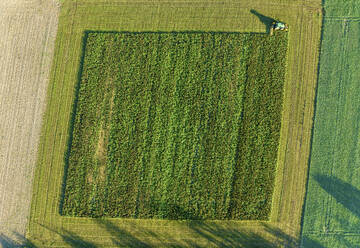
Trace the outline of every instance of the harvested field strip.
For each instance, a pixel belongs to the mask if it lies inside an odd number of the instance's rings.
[[[267,219],[270,210],[279,137],[285,62],[287,46],[287,33],[278,33],[271,37],[263,34],[218,33],[88,33],[87,38],[86,52],[74,124],[63,208],[63,215],[182,219]]]

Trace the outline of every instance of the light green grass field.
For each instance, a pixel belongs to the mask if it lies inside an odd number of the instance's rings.
[[[326,6],[320,62],[320,68],[312,149],[311,155],[308,189],[306,201],[302,240],[302,247],[359,247],[360,241],[360,141],[359,136],[360,128],[360,87],[359,83],[360,73],[359,59],[360,55],[360,16],[358,12],[359,1],[327,1]]]
[[[94,245],[100,247],[139,246],[197,246],[204,247],[221,246],[256,247],[296,245],[300,227],[301,213],[305,188],[312,119],[317,67],[317,54],[320,35],[321,14],[319,2],[301,1],[273,1],[266,3],[262,1],[240,2],[227,1],[223,2],[173,1],[113,1],[65,1],[62,7],[51,79],[48,94],[48,103],[39,151],[38,163],[34,182],[33,199],[27,237],[36,245],[42,247],[90,247]],[[285,74],[284,99],[274,192],[270,217],[269,221],[174,221],[151,219],[96,219],[81,217],[64,217],[59,214],[67,146],[69,140],[71,112],[74,100],[75,86],[80,77],[79,66],[81,57],[83,36],[85,30],[110,31],[202,31],[227,32],[265,32],[264,18],[251,13],[252,8],[265,16],[281,20],[289,24],[287,63]]]

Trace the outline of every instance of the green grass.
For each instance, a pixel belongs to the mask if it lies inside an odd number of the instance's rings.
[[[77,102],[62,214],[74,216],[185,219],[267,219],[270,212],[281,119],[286,52],[287,48],[287,33],[278,32],[271,37],[265,34],[219,33],[90,33],[86,34],[86,44],[82,75]]]
[[[358,0],[322,0],[323,4],[325,8],[327,18],[328,17],[342,17],[344,16],[352,18],[359,18],[360,16],[360,1]]]
[[[359,67],[360,47],[360,22],[352,17],[356,14],[356,8],[352,9],[353,13],[343,13],[343,4],[339,1],[327,1],[325,6],[331,15],[325,15],[321,53],[315,120],[311,155],[309,179],[304,218],[302,240],[302,247],[358,247],[360,242],[360,172],[359,168],[360,160],[359,126],[360,120],[360,87],[359,83],[360,73]],[[338,15],[350,14],[351,18],[340,16],[332,16],[334,13]]]

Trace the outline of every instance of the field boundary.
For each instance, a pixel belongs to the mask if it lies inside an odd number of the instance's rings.
[[[151,2],[151,6],[144,9],[136,3],[127,8],[101,4],[95,8],[91,8],[92,2],[64,2],[61,11],[58,36],[56,42],[56,51],[48,94],[48,102],[39,150],[38,161],[34,184],[32,207],[27,237],[40,246],[69,247],[75,239],[87,244],[94,241],[97,245],[114,246],[134,244],[167,245],[174,244],[184,246],[194,245],[203,246],[213,246],[239,244],[268,244],[269,240],[279,245],[296,244],[300,231],[301,212],[305,191],[305,182],[307,170],[307,158],[313,113],[313,105],[317,71],[318,45],[320,37],[321,9],[318,5],[306,5],[296,6],[290,11],[284,13],[283,8],[265,4],[227,9],[225,4],[213,4],[209,8],[191,9],[197,2],[190,4],[186,2],[188,9],[180,10],[176,3],[169,3],[170,7],[158,4],[163,2]],[[78,66],[81,58],[81,47],[84,30],[125,30],[136,31],[155,30],[187,30],[249,32],[265,32],[265,25],[249,12],[253,7],[260,12],[283,20],[290,24],[287,69],[284,88],[284,101],[277,171],[274,196],[270,221],[207,221],[203,222],[183,221],[112,219],[71,218],[59,216],[59,202],[64,170],[63,164],[68,142],[69,121],[75,92],[75,84],[79,74]],[[214,19],[214,16],[227,16],[230,18]],[[120,236],[123,240],[115,240],[114,235]],[[88,235],[99,232],[100,236]],[[207,20],[220,20],[210,22],[206,24]],[[154,23],[148,22],[153,17]],[[143,11],[143,16],[138,15]]]

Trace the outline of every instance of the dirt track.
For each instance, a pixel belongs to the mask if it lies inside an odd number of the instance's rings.
[[[32,181],[43,114],[45,108],[46,94],[57,26],[58,12],[58,7],[53,0],[0,0],[0,113],[0,247],[6,247],[12,245],[10,240],[17,239],[15,233],[21,236],[25,235],[28,216],[30,208]]]

